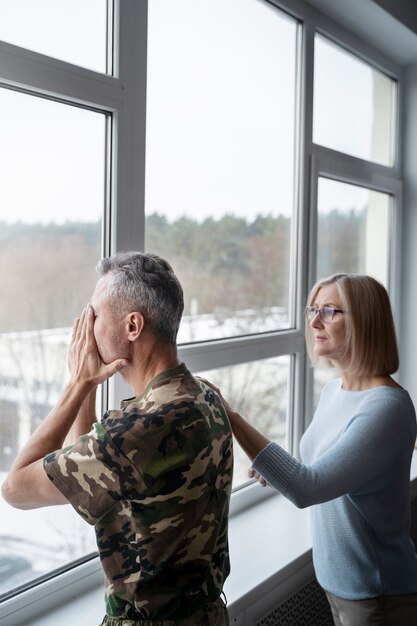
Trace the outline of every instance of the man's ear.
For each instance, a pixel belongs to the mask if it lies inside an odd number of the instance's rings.
[[[145,321],[143,315],[139,312],[130,312],[126,318],[128,340],[133,342],[140,336],[143,331],[145,325]]]

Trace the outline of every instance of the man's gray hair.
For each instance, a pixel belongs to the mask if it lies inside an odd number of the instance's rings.
[[[168,262],[155,254],[136,252],[121,252],[107,258],[103,258],[97,265],[96,270],[101,276],[112,274],[109,284],[108,300],[115,313],[123,315],[131,311],[139,311],[160,341],[164,343],[175,344],[178,330],[184,307],[183,292],[181,285],[172,268]]]

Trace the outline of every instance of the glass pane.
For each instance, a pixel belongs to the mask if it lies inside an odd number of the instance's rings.
[[[94,267],[101,254],[101,227],[104,203],[105,149],[105,115],[7,90],[0,90],[0,265],[0,291],[4,305],[0,310],[0,483],[9,468],[18,450],[55,403],[67,377],[67,352],[73,320],[89,300],[96,280]],[[69,506],[23,511],[12,509],[0,497],[1,538],[0,545],[0,595],[95,549],[94,533]]]
[[[146,249],[168,257],[184,285],[186,301],[184,318],[179,337],[181,343],[289,327],[290,230],[294,207],[294,158],[297,23],[266,2],[255,0],[153,0],[149,5],[146,204]]]
[[[390,210],[391,198],[388,194],[324,178],[319,178],[318,187],[317,278],[322,278],[338,272],[352,272],[372,275],[387,287],[388,283],[389,259],[390,250],[389,239]],[[339,375],[336,369],[314,367],[314,409],[317,405],[322,388],[329,379]]]
[[[267,437],[286,448],[287,444],[287,424],[290,360],[290,356],[283,356],[202,372],[198,374],[217,386],[231,406],[241,414]],[[234,439],[234,464],[233,487],[243,486],[248,480],[247,472],[251,464],[249,459]]]
[[[107,72],[107,0],[0,0],[0,40],[103,73]]]
[[[386,165],[392,165],[394,161],[395,128],[394,124],[395,102],[395,81],[320,35],[315,35],[315,47],[313,141],[317,143],[357,157]]]
[[[317,249],[317,277],[321,278],[337,272],[352,272],[372,275],[387,287],[388,281],[389,257],[390,248],[389,241],[390,208],[391,198],[388,194],[374,191],[361,187],[324,178],[318,178],[318,226]]]

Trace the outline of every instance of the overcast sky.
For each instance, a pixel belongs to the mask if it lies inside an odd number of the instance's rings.
[[[229,212],[252,220],[258,214],[290,214],[293,206],[293,191],[296,22],[261,0],[152,0],[149,4],[149,20],[146,207],[148,213],[159,211],[171,219],[186,215],[201,219],[210,216],[217,218]],[[104,199],[104,115],[4,90],[0,90],[0,219],[31,221],[97,220],[101,215]],[[101,71],[105,65],[105,0],[0,0],[0,38],[48,54]],[[372,122],[372,82],[369,67],[357,63],[352,76],[352,62],[346,54],[335,58],[321,46],[318,72],[323,96],[317,106],[317,129],[324,129],[324,137],[336,138],[340,130],[348,139],[347,150],[354,154],[369,151]],[[334,192],[328,197],[324,192],[321,200],[324,211],[335,203]],[[338,197],[339,208],[350,208],[353,197]],[[362,207],[367,197],[361,190],[354,200]],[[339,123],[345,117],[357,132],[351,132]]]

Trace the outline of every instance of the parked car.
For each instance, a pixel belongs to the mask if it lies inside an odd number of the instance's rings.
[[[24,557],[10,554],[0,554],[0,595],[5,594],[6,592],[23,584],[31,578],[30,574],[32,570],[32,565],[30,561]]]

